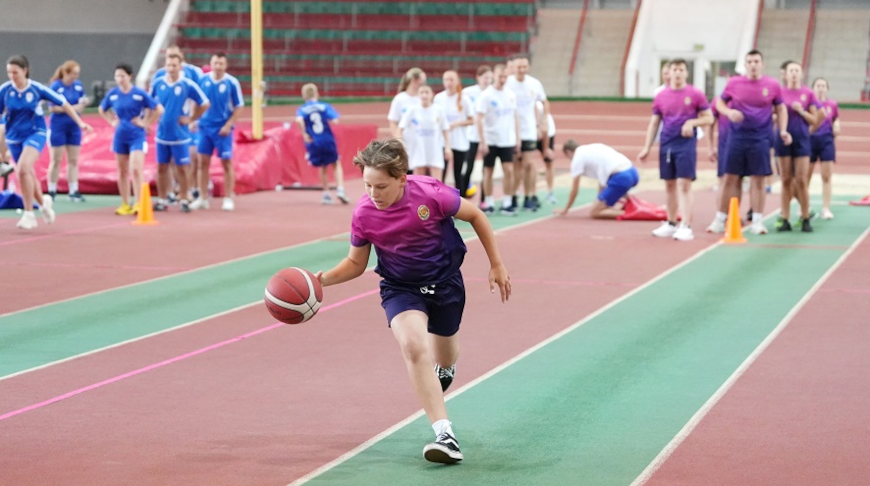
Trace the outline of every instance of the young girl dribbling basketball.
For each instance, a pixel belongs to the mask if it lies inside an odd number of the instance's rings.
[[[414,389],[435,431],[436,440],[424,447],[424,456],[428,461],[448,464],[460,461],[463,457],[447,416],[443,395],[453,380],[459,348],[457,335],[465,303],[465,289],[460,269],[467,248],[453,223],[454,218],[471,223],[490,261],[489,283],[491,292],[498,288],[503,302],[509,299],[511,292],[510,278],[501,258],[492,229],[484,213],[467,200],[460,197],[458,191],[430,177],[407,175],[408,157],[401,140],[391,139],[384,141],[373,141],[354,158],[354,165],[361,169],[366,192],[354,209],[351,232],[351,246],[348,256],[331,270],[316,275],[324,287],[346,282],[362,275],[366,268],[373,245],[379,261],[375,271],[381,276],[380,293],[389,326],[399,344]]]

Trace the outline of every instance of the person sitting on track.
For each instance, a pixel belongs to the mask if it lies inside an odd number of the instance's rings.
[[[502,261],[493,231],[485,215],[469,201],[460,197],[458,191],[433,178],[407,175],[408,157],[402,142],[396,138],[383,141],[373,141],[355,157],[354,164],[361,169],[366,193],[358,202],[354,210],[351,226],[351,246],[348,256],[331,270],[315,274],[325,288],[362,276],[368,265],[371,248],[375,246],[378,262],[375,272],[383,278],[380,283],[382,306],[386,310],[388,324],[399,344],[414,389],[432,425],[437,439],[424,447],[424,457],[431,462],[453,463],[464,459],[448,418],[443,394],[453,381],[459,350],[458,333],[465,302],[465,287],[460,269],[467,249],[453,222],[453,218],[471,223],[490,261],[489,284],[492,294],[498,287],[503,303],[511,297],[511,286],[509,274]]]
[[[566,215],[572,206],[579,192],[581,176],[587,176],[597,180],[599,184],[599,193],[590,211],[590,216],[595,219],[615,219],[624,213],[623,209],[616,207],[617,203],[639,182],[639,173],[627,157],[609,146],[600,143],[596,143],[579,146],[573,139],[569,139],[563,146],[563,152],[571,161],[572,188],[565,207],[553,210],[554,214],[561,216]]]

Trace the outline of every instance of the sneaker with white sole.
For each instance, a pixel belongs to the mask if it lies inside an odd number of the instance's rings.
[[[684,224],[680,224],[680,225],[674,233],[673,236],[674,239],[680,241],[690,241],[694,239],[694,235],[692,230],[689,226]]]
[[[436,364],[435,369],[442,387],[442,391],[445,392],[449,388],[453,381],[455,376],[455,371],[456,367],[455,364],[448,368],[442,368],[440,365]]]
[[[673,237],[677,230],[677,227],[673,224],[667,221],[663,221],[659,227],[652,231],[652,235],[657,237],[664,238],[669,238]]]
[[[70,202],[77,203],[82,203],[86,201],[85,197],[84,197],[80,192],[76,191],[74,192],[70,192],[68,195]]]
[[[233,211],[235,208],[234,202],[232,198],[226,197],[223,200],[221,209],[224,211]]]
[[[343,191],[337,191],[336,194],[337,199],[343,204],[349,204],[349,200],[346,195]]]
[[[42,199],[42,207],[41,209],[42,215],[46,223],[50,224],[54,222],[56,215],[53,209],[53,199],[48,194],[43,194]]]
[[[831,209],[823,208],[821,212],[821,219],[824,220],[830,220],[834,219],[834,214],[829,210]]]
[[[706,232],[711,233],[725,233],[725,222],[721,221],[717,218],[706,228]]]
[[[552,205],[558,204],[557,203],[557,199],[554,193],[550,191],[546,197],[547,202]]]
[[[186,213],[190,213],[191,209],[189,201],[186,199],[182,199],[179,203],[181,211],[181,212]]]
[[[425,459],[431,462],[446,464],[453,464],[464,459],[464,457],[459,448],[458,441],[449,433],[445,432],[437,436],[435,442],[426,445],[423,450]]]
[[[7,162],[0,162],[0,178],[4,177],[12,173],[15,169],[13,165]]]
[[[755,235],[760,235],[767,234],[768,230],[764,224],[760,220],[752,223],[750,227],[750,231]]]
[[[191,210],[209,209],[210,205],[208,200],[200,198],[196,198],[189,206]]]
[[[330,205],[334,204],[334,202],[330,194],[325,192],[322,196],[321,203],[324,205]]]
[[[28,230],[35,229],[38,225],[35,215],[32,211],[27,211],[29,212],[24,212],[21,218],[16,225],[18,228]]]

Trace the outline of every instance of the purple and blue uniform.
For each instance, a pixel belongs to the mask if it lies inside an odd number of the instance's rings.
[[[99,104],[104,112],[111,108],[119,120],[113,139],[113,153],[127,155],[134,151],[144,151],[146,136],[145,129],[134,124],[131,120],[141,117],[145,109],[156,109],[157,103],[150,95],[140,88],[134,86],[126,94],[118,87],[111,89]]]
[[[233,139],[233,129],[225,136],[220,136],[220,130],[232,116],[235,109],[244,106],[244,100],[240,84],[236,78],[227,73],[219,80],[214,79],[213,75],[203,76],[198,84],[210,102],[209,107],[199,121],[200,133],[197,149],[198,153],[211,156],[216,150],[220,159],[227,160],[232,159]]]
[[[811,153],[810,162],[822,161],[823,162],[836,162],[836,155],[833,130],[833,122],[839,118],[838,105],[836,101],[827,98],[824,102],[819,102],[820,108],[825,116],[816,131],[811,134]]]
[[[49,142],[51,147],[61,147],[66,145],[81,146],[81,129],[73,119],[65,113],[51,113],[49,127],[50,138]],[[72,85],[65,85],[60,78],[50,85],[50,89],[56,92],[65,98],[70,104],[74,106],[78,104],[80,99],[85,96],[85,90],[83,85],[79,80],[75,80]],[[52,102],[51,105],[59,106]]]
[[[814,92],[806,86],[795,89],[783,88],[782,97],[788,111],[788,120],[787,131],[792,135],[792,143],[786,147],[780,137],[776,137],[775,152],[778,157],[804,157],[809,156],[811,151],[810,142],[809,123],[792,108],[792,103],[799,102],[804,110],[808,110],[810,106],[820,107]]]
[[[773,129],[772,117],[773,107],[782,103],[781,87],[774,78],[767,76],[754,80],[744,76],[735,76],[730,79],[720,98],[732,108],[743,113],[744,119],[739,123],[732,123],[728,143],[725,173],[740,176],[764,176],[771,175],[770,154],[770,134]]]
[[[716,118],[718,131],[718,141],[717,174],[718,178],[724,176],[725,163],[727,159],[727,147],[730,130],[730,119],[725,115],[720,113],[716,107],[716,103],[719,98],[715,97],[711,103],[711,110],[714,117]]]
[[[66,101],[61,95],[33,80],[28,80],[28,85],[21,91],[10,81],[0,85],[0,115],[5,112],[6,142],[13,159],[17,164],[24,147],[29,146],[41,152],[46,142],[47,131],[41,101],[46,100],[61,105]]]
[[[339,113],[328,103],[312,100],[308,100],[297,111],[297,117],[304,121],[306,133],[311,137],[312,143],[306,143],[306,157],[311,166],[320,167],[335,163],[339,157],[336,143],[329,121],[339,119]]]
[[[681,131],[684,124],[689,120],[697,118],[699,113],[709,109],[709,105],[705,96],[700,90],[691,85],[687,85],[681,89],[677,90],[667,87],[656,96],[653,103],[653,114],[660,116],[662,120],[662,127],[660,139],[660,177],[664,180],[671,180],[682,178],[694,180],[696,176],[697,150],[697,128],[693,130],[693,137],[683,137]]]
[[[171,84],[165,77],[156,80],[151,90],[151,94],[164,108],[164,112],[159,123],[156,136],[157,150],[156,158],[158,163],[165,164],[170,162],[174,158],[176,165],[186,165],[190,163],[190,156],[188,147],[191,141],[191,135],[187,126],[179,124],[179,118],[183,116],[191,116],[193,103],[204,105],[209,104],[208,100],[198,84],[186,77],[181,77]]]
[[[367,195],[362,197],[355,207],[352,220],[351,243],[354,247],[374,246],[379,261],[375,270],[383,279],[380,284],[382,304],[389,324],[397,314],[409,310],[416,310],[426,313],[429,318],[429,333],[450,337],[458,331],[465,302],[464,284],[460,270],[467,249],[452,220],[459,210],[461,199],[457,190],[429,177],[408,175],[403,197],[387,208],[379,210]]]

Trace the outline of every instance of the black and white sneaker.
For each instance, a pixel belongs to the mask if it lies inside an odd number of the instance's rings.
[[[442,387],[442,391],[445,392],[451,385],[455,375],[455,364],[448,368],[443,368],[436,364],[435,369]]]
[[[12,173],[15,169],[13,165],[7,162],[0,162],[0,177],[4,177]]]
[[[445,432],[437,437],[435,442],[426,445],[423,450],[425,459],[431,462],[446,464],[453,464],[464,459],[463,455],[460,450],[458,443],[453,436]]]

